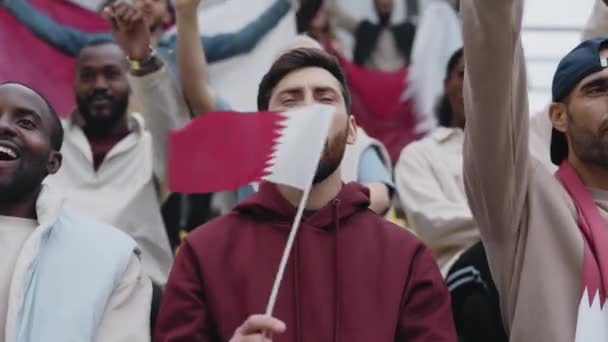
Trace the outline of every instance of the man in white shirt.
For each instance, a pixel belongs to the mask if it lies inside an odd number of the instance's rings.
[[[460,49],[453,54],[448,63],[445,85],[445,93],[438,103],[437,113],[440,126],[426,137],[405,147],[401,154],[395,169],[396,184],[399,197],[409,225],[431,248],[444,275],[449,271],[449,267],[460,253],[479,240],[479,233],[468,204],[464,189],[462,170],[462,153],[464,134],[465,118],[462,86],[464,75],[464,65],[463,50]]]
[[[131,90],[129,79],[129,64],[121,48],[111,40],[93,41],[81,50],[76,61],[75,93],[77,108],[64,122],[65,138],[62,150],[65,161],[63,166],[56,176],[48,179],[47,183],[60,187],[65,193],[69,205],[101,221],[117,227],[132,237],[141,248],[143,269],[156,285],[164,286],[174,258],[160,211],[160,203],[163,198],[159,191],[165,180],[166,159],[164,152],[165,131],[158,136],[149,122],[144,120],[141,114],[127,111]],[[136,78],[140,78],[163,65],[151,54],[145,62],[143,57]],[[141,58],[133,55],[132,60]]]
[[[0,342],[61,341],[149,341],[149,322],[151,294],[150,280],[143,274],[139,258],[139,249],[131,238],[114,228],[79,216],[65,208],[63,200],[50,186],[41,184],[47,175],[53,175],[60,169],[62,162],[61,148],[63,137],[63,130],[56,113],[47,101],[33,89],[17,83],[2,83],[0,87],[0,249],[2,253],[0,260]]]

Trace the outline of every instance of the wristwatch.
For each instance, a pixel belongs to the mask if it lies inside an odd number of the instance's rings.
[[[151,46],[149,46],[150,51],[149,55],[146,59],[142,60],[136,60],[129,58],[131,57],[126,57],[130,65],[130,67],[133,72],[137,72],[141,70],[142,69],[144,69],[154,63],[156,55],[156,49],[155,49]]]

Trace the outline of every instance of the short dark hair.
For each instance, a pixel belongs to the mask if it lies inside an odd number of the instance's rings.
[[[331,74],[339,81],[347,110],[350,113],[351,99],[347,81],[343,71],[340,66],[336,58],[322,50],[317,48],[298,48],[286,52],[275,61],[268,72],[264,76],[259,86],[257,100],[258,110],[263,111],[268,110],[271,95],[273,90],[276,86],[285,76],[294,71],[309,67],[316,67],[323,68]]]
[[[17,85],[22,86],[32,91],[40,97],[45,103],[51,117],[51,125],[52,123],[50,140],[51,146],[55,151],[60,151],[63,142],[64,134],[64,130],[60,120],[59,116],[56,111],[47,98],[35,89],[26,84],[14,81],[0,82],[0,86],[5,85]]]
[[[453,110],[451,107],[447,93],[444,92],[438,101],[435,109],[438,122],[439,125],[443,127],[450,127],[452,122],[453,114]],[[448,62],[446,70],[445,80],[448,80],[451,76],[463,55],[463,47],[453,53]]]
[[[81,53],[87,48],[94,47],[96,47],[104,45],[114,45],[118,46],[118,45],[112,38],[108,37],[102,37],[100,38],[96,38],[87,42],[83,45],[79,51],[77,58],[79,58]]]

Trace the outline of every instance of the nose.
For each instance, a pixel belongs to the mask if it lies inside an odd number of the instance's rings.
[[[97,91],[107,91],[109,87],[109,85],[107,79],[102,75],[98,75],[95,79],[94,85],[94,89]]]
[[[13,123],[9,120],[9,116],[5,113],[0,113],[0,137],[15,137],[17,134]]]
[[[316,98],[312,91],[306,91],[304,98],[302,100],[300,105],[303,107],[308,106],[310,106],[318,103]]]

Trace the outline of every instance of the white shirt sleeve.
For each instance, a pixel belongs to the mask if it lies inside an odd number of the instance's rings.
[[[108,302],[98,330],[95,342],[146,342],[150,341],[150,316],[152,293],[152,289],[150,280],[143,272],[139,258],[134,254],[131,258],[127,269],[120,283],[114,290]]]

